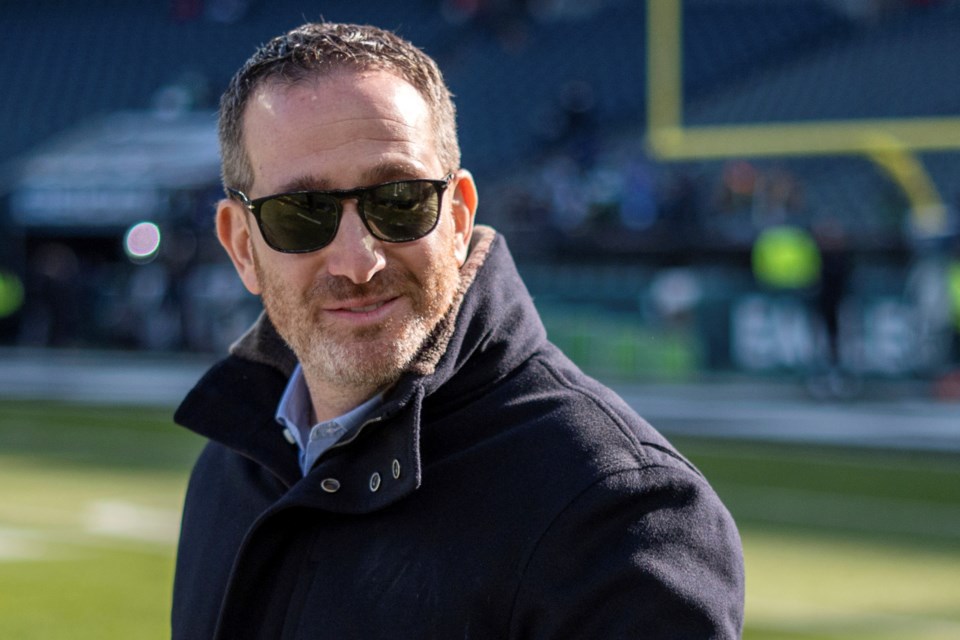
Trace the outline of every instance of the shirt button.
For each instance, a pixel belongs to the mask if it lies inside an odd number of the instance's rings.
[[[321,487],[325,492],[330,493],[335,493],[340,489],[341,485],[337,479],[333,478],[326,478],[321,481]]]
[[[380,488],[381,482],[381,477],[378,472],[374,472],[370,477],[369,486],[371,492],[376,492]]]
[[[401,471],[401,466],[399,460],[394,459],[392,463],[392,474],[394,479],[399,479]]]

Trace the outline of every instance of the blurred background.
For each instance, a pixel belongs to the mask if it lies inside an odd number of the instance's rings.
[[[707,473],[741,524],[748,560],[748,638],[959,638],[960,603],[960,0],[180,0],[0,1],[0,6],[0,423],[0,636],[19,638],[164,638],[179,506],[187,472],[201,443],[170,426],[171,409],[196,378],[259,315],[260,303],[242,288],[213,234],[213,205],[221,194],[214,110],[228,79],[260,43],[307,20],[367,22],[398,31],[436,59],[456,97],[464,165],[477,177],[481,198],[478,220],[504,232],[554,342],[589,372],[615,387]]]
[[[475,172],[484,197],[479,219],[504,231],[556,340],[587,367],[617,377],[684,377],[704,372],[801,373],[836,368],[853,376],[936,379],[957,366],[960,170],[960,6],[950,1],[806,0],[763,2],[729,0],[647,3],[637,0],[425,0],[418,2],[257,2],[253,0],[173,0],[132,5],[120,2],[5,2],[0,140],[4,153],[0,206],[0,341],[6,345],[220,353],[256,315],[258,302],[245,294],[212,235],[212,205],[221,193],[213,109],[229,77],[259,43],[309,17],[368,22],[394,27],[438,59],[457,98],[465,166]]]

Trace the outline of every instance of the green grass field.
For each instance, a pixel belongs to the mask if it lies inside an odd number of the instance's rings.
[[[960,456],[861,451],[827,448],[676,440],[677,444],[710,478],[736,518],[743,536],[747,581],[747,612],[744,638],[760,640],[812,639],[823,640],[921,640],[960,639]]]
[[[918,455],[691,440],[676,442],[710,477],[739,522],[743,536],[748,580],[746,638],[756,640],[960,639],[960,456]],[[175,538],[186,475],[200,444],[199,438],[171,425],[169,409],[76,406],[36,402],[0,402],[0,638],[99,640],[167,637]]]

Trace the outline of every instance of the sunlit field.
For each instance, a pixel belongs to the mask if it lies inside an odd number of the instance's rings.
[[[748,580],[747,639],[896,639],[913,640],[960,639],[960,457],[683,440],[677,445],[709,475],[740,523],[744,541]],[[95,407],[33,402],[0,402],[0,639],[130,639],[167,637],[175,541],[186,476],[201,440],[170,423],[170,409]]]
[[[740,524],[744,542],[747,579],[746,639],[780,639],[921,640],[960,639],[960,456],[861,451],[797,446],[718,443],[684,440],[677,442],[713,482]]]
[[[179,512],[187,474],[201,440],[182,429],[172,427],[170,409],[105,408],[49,404],[0,402],[0,637],[23,639],[128,639],[169,637],[168,617]]]

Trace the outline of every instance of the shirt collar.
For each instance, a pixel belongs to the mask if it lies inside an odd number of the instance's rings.
[[[309,418],[311,414],[311,400],[301,366],[297,364],[288,382],[277,408],[275,417],[278,423],[290,430],[298,445],[303,446],[304,432],[309,432]]]
[[[378,394],[351,410],[330,420],[314,424],[311,419],[312,415],[311,396],[300,364],[297,364],[289,380],[276,410],[275,418],[299,449],[302,471],[306,474],[318,457],[325,451],[358,428],[365,420],[382,403],[383,395]]]

